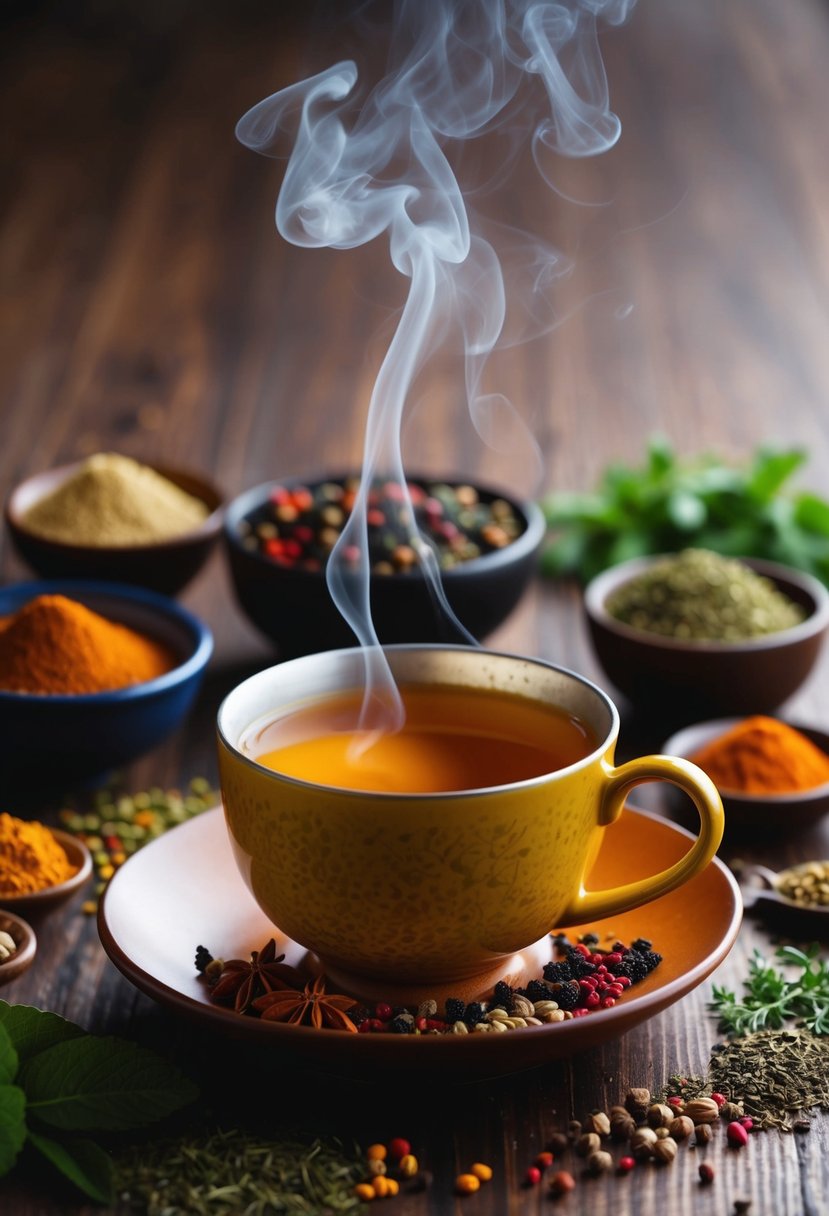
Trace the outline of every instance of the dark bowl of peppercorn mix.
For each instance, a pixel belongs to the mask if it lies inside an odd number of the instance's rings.
[[[374,483],[369,497],[366,523],[370,566],[370,600],[372,621],[382,644],[481,640],[503,622],[519,601],[535,571],[545,526],[539,507],[479,485],[414,477],[406,481],[417,531],[412,530],[408,505],[399,482],[385,480]],[[352,646],[356,637],[331,598],[326,581],[326,562],[351,514],[360,479],[332,476],[307,480],[285,479],[261,485],[240,494],[226,509],[224,523],[225,547],[237,600],[253,624],[277,645],[281,657],[289,658],[317,651]],[[417,548],[425,542],[432,552],[447,602],[461,627],[440,604],[423,571]],[[346,577],[358,567],[359,553],[346,545],[342,554]]]
[[[645,716],[658,717],[664,726],[674,729],[703,718],[772,712],[796,692],[811,673],[829,626],[829,590],[813,576],[785,565],[749,558],[727,559],[706,550],[688,550],[683,554],[638,558],[613,566],[593,579],[584,590],[584,606],[591,639],[597,658],[609,680]]]
[[[218,488],[200,473],[160,464],[143,464],[115,453],[99,453],[87,459],[41,472],[20,483],[9,495],[5,508],[6,526],[18,555],[42,578],[86,578],[140,585],[169,596],[178,593],[198,574],[220,537],[223,496]]]

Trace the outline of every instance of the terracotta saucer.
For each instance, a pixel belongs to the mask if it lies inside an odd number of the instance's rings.
[[[101,902],[97,923],[104,947],[112,961],[137,988],[172,1009],[222,1033],[298,1054],[331,1071],[382,1068],[447,1071],[460,1075],[495,1076],[534,1067],[579,1052],[616,1037],[675,1002],[700,984],[724,959],[735,940],[743,913],[739,890],[728,869],[717,859],[684,887],[644,907],[589,926],[568,927],[569,935],[592,931],[601,937],[626,941],[645,936],[664,957],[662,964],[613,1008],[570,1021],[496,1035],[439,1036],[367,1035],[260,1021],[212,1004],[193,964],[196,947],[204,944],[215,956],[247,958],[274,936],[288,963],[313,968],[313,957],[274,928],[256,905],[237,871],[220,807],[180,825],[139,851],[115,873]],[[688,850],[690,834],[662,817],[627,808],[607,834],[588,886],[598,887],[631,880],[670,865]]]

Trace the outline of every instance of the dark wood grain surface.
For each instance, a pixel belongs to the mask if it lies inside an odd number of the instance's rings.
[[[27,474],[104,448],[205,470],[231,495],[270,478],[359,462],[366,402],[404,290],[380,240],[362,251],[320,252],[289,247],[273,230],[273,206],[282,169],[236,144],[234,122],[257,99],[354,49],[347,29],[282,3],[24,4],[4,5],[0,51],[0,485],[6,491]],[[811,456],[802,481],[825,493],[829,475],[829,129],[826,118],[829,11],[820,0],[641,1],[628,23],[602,37],[612,101],[624,124],[620,143],[602,158],[563,164],[557,196],[523,168],[499,195],[501,219],[532,227],[575,259],[575,273],[562,289],[559,326],[544,338],[497,356],[492,371],[537,435],[542,472],[530,488],[523,455],[488,452],[475,441],[458,397],[456,372],[444,361],[427,377],[406,448],[412,467],[477,476],[533,492],[590,487],[608,459],[640,460],[646,436],[660,430],[685,454],[711,449],[739,459],[763,441],[804,446]],[[426,1195],[393,1201],[401,1216],[448,1212],[533,1213],[548,1202],[519,1184],[525,1170],[556,1125],[617,1100],[630,1084],[658,1085],[673,1071],[700,1073],[718,1035],[706,1008],[711,983],[616,1043],[522,1076],[472,1084],[310,1077],[288,1060],[253,1060],[236,1046],[184,1025],[135,991],[104,956],[93,921],[72,905],[41,925],[37,964],[2,997],[59,1011],[93,1031],[125,1034],[180,1056],[221,1100],[227,1118],[262,1102],[274,1123],[367,1142],[406,1132],[435,1177]],[[669,1168],[585,1183],[560,1208],[573,1213],[729,1214],[737,1199],[750,1199],[752,1216],[816,1216],[829,1210],[828,1123],[818,1117],[807,1136],[757,1135],[740,1157],[717,1148],[715,1186],[700,1190],[692,1152]],[[125,790],[217,777],[212,727],[220,698],[243,676],[270,661],[272,651],[238,612],[220,553],[182,597],[214,630],[217,648],[199,704],[177,735],[122,775]],[[603,682],[588,643],[577,587],[538,583],[491,643],[559,661]],[[0,1210],[20,1216],[83,1210],[31,1172],[0,1181]],[[786,710],[790,718],[828,728],[828,654]],[[827,831],[819,829],[769,846],[751,840],[740,852],[782,863],[829,854]],[[748,919],[717,980],[737,987],[753,948],[770,949],[765,927]],[[452,1198],[452,1179],[472,1159],[491,1162],[496,1180],[469,1201]],[[625,708],[622,750],[658,747],[662,739]],[[7,583],[28,576],[2,537],[2,578]]]

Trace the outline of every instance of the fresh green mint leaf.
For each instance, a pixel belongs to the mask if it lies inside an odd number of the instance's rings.
[[[795,504],[794,519],[795,523],[807,531],[829,538],[829,503],[810,493],[803,493],[798,496]]]
[[[78,1188],[95,1201],[104,1204],[111,1204],[114,1199],[114,1167],[111,1157],[94,1142],[84,1139],[72,1138],[56,1141],[39,1133],[29,1132],[29,1140],[42,1155]]]
[[[760,501],[767,501],[773,497],[790,476],[805,461],[805,453],[799,450],[783,451],[774,451],[770,449],[762,449],[755,455],[753,467],[750,471],[747,487],[748,493]]]
[[[197,1088],[175,1067],[153,1052],[122,1039],[84,1035],[84,1037],[58,1043],[32,1057],[21,1067],[18,1080],[26,1092],[28,1116],[52,1127],[76,1131],[99,1130],[123,1130],[142,1126],[161,1118],[198,1097]]]
[[[26,1103],[26,1096],[22,1089],[14,1085],[0,1085],[0,1177],[6,1174],[13,1166],[26,1138],[27,1132],[25,1119]]]
[[[19,1062],[18,1055],[11,1038],[4,1026],[0,1022],[0,1084],[9,1084],[16,1078]]]
[[[59,1042],[83,1036],[87,1033],[78,1025],[54,1013],[41,1010],[35,1007],[17,1004],[12,1005],[0,1000],[0,1026],[5,1029],[22,1063],[39,1052]]]

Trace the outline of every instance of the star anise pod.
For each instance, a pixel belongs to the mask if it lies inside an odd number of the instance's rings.
[[[357,1033],[357,1027],[346,1012],[358,1005],[354,998],[336,994],[330,994],[325,991],[325,977],[320,975],[311,983],[306,984],[302,990],[288,988],[267,993],[254,1000],[253,1007],[261,1012],[262,1019],[293,1024],[308,1024],[319,1030],[325,1026]]]
[[[261,951],[252,951],[250,960],[232,959],[225,961],[219,977],[210,990],[211,1001],[222,1004],[232,1004],[236,1012],[244,1014],[256,998],[279,989],[289,989],[297,984],[300,977],[296,969],[284,963],[284,954],[276,955],[276,942],[271,938]]]

